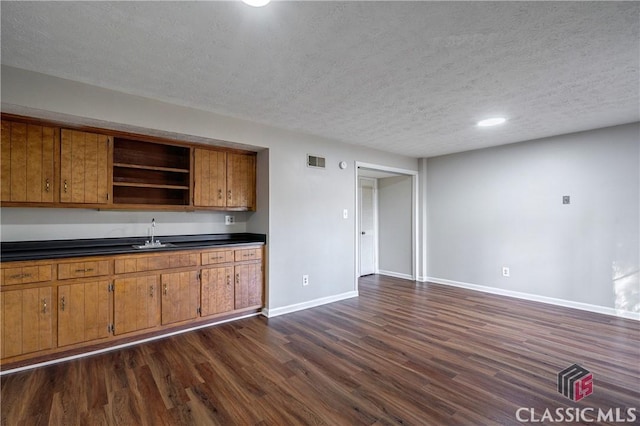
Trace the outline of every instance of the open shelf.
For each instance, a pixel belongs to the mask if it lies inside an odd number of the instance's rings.
[[[113,163],[114,167],[115,167],[144,170],[164,171],[167,172],[184,173],[188,173],[191,171],[188,169],[183,169],[163,167],[151,166],[140,165],[136,164],[118,163]]]
[[[119,138],[114,138],[114,145],[113,190],[115,204],[147,204],[170,205],[189,205],[190,176],[190,148],[186,147],[146,142]]]

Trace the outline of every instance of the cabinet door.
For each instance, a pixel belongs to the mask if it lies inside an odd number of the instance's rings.
[[[234,286],[233,281],[234,267],[218,267],[216,268],[204,269],[201,273],[201,315],[204,316],[232,311],[234,308]]]
[[[0,174],[1,188],[1,202],[22,202],[53,203],[56,186],[54,178],[54,169],[55,155],[58,136],[58,131],[54,128],[2,120],[1,139]]]
[[[194,151],[194,205],[205,207],[226,207],[227,179],[226,172],[227,154],[224,152],[195,148]]]
[[[262,267],[261,263],[249,263],[235,266],[235,309],[240,309],[250,307],[257,307],[263,305],[262,297],[263,293],[262,278]]]
[[[161,321],[163,325],[196,318],[198,313],[199,291],[198,273],[195,271],[188,272],[170,273],[161,275],[162,298],[161,307]]]
[[[232,208],[246,208],[249,210],[255,210],[255,205],[256,191],[255,187],[256,177],[256,156],[251,154],[243,154],[227,153],[227,197],[226,206]]]
[[[51,316],[52,290],[51,286],[21,290],[13,290],[0,293],[0,321],[1,337],[2,341],[1,348],[1,357],[5,358],[52,348],[53,342],[52,315]]]
[[[60,201],[64,203],[77,203],[106,204],[109,200],[109,184],[108,179],[109,164],[108,160],[110,137],[98,134],[62,129],[61,134],[61,164]]]
[[[69,285],[58,286],[58,346],[64,346],[108,337],[109,315],[109,281],[99,281]]]
[[[119,279],[115,280],[114,287],[114,334],[118,335],[138,330],[154,327],[160,324],[160,299],[159,276],[155,275],[151,276]]]

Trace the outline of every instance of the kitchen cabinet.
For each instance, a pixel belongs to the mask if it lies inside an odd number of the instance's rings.
[[[53,292],[52,287],[49,285],[41,287],[4,291],[0,293],[1,323],[0,327],[2,340],[1,349],[1,357],[5,358],[49,349],[53,347],[53,325],[52,320]]]
[[[255,210],[255,203],[256,158],[255,154],[228,153],[197,148],[194,151],[194,206],[224,208],[239,210]]]
[[[123,341],[129,342],[138,338],[169,332],[177,328],[214,322],[222,315],[226,318],[259,312],[262,307],[263,291],[262,260],[263,246],[259,244],[247,244],[239,246],[220,246],[206,248],[174,249],[153,252],[87,256],[73,258],[9,261],[1,262],[0,302],[1,364],[27,363],[36,357],[82,352],[86,348],[105,348]],[[116,244],[116,250],[121,251],[123,246]],[[98,243],[103,251],[106,247]]]
[[[229,208],[245,208],[248,210],[255,210],[256,204],[256,190],[255,186],[256,178],[256,156],[253,154],[245,154],[227,153],[227,201],[226,206]]]
[[[0,165],[0,200],[5,207],[47,207],[185,211],[206,210],[254,211],[256,207],[256,153],[210,145],[176,141],[152,136],[98,129],[59,128],[57,123],[3,113]]]
[[[194,151],[194,205],[201,207],[226,207],[227,203],[227,153],[225,152],[196,148]]]
[[[196,318],[198,314],[199,300],[199,284],[197,271],[187,271],[189,272],[163,273],[161,276],[162,298],[161,307],[161,323],[164,325]]]
[[[109,189],[109,151],[112,138],[105,135],[66,129],[61,129],[60,169],[60,203],[90,204],[106,204],[110,202]]]
[[[146,276],[116,279],[114,283],[114,334],[118,335],[140,330],[156,327],[160,324],[160,282],[159,275],[150,275]]]
[[[235,299],[234,276],[234,266],[222,266],[219,267],[203,269],[201,272],[201,315],[206,316],[233,311]]]
[[[51,203],[55,201],[54,195],[58,187],[55,177],[55,167],[59,138],[59,129],[52,127],[2,120],[0,170],[1,192],[0,201],[5,202],[38,203]]]
[[[83,282],[58,286],[58,347],[108,338],[110,329],[109,314],[110,286],[108,281],[97,281],[93,282]]]
[[[262,264],[257,262],[235,266],[235,309],[243,309],[251,307],[262,306],[262,300],[263,296],[262,287]]]

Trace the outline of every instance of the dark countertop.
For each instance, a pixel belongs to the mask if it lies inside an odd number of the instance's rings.
[[[109,255],[131,253],[136,254],[154,252],[204,248],[226,245],[233,245],[266,244],[266,234],[240,233],[231,233],[229,234],[210,234],[167,236],[159,236],[155,238],[163,243],[172,243],[173,247],[168,247],[148,249],[136,249],[132,245],[143,245],[149,237],[106,238],[96,239],[54,240],[40,241],[2,242],[0,246],[1,262],[12,261],[35,260],[104,255]]]

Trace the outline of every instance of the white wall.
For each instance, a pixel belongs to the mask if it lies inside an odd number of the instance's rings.
[[[180,134],[184,140],[201,141],[215,139],[269,149],[258,153],[258,212],[246,215],[239,227],[251,232],[268,233],[268,284],[267,297],[269,310],[349,293],[355,291],[355,201],[356,187],[355,162],[359,161],[416,171],[419,163],[416,159],[366,149],[183,107],[40,74],[2,66],[2,111],[63,120],[106,128],[153,133],[163,136]],[[150,219],[150,213],[77,211],[65,209],[57,213],[59,223],[68,214],[70,219],[61,227],[47,227],[46,238],[68,238],[114,236],[131,231],[138,234],[144,231],[144,222]],[[10,208],[2,208],[2,233],[11,236],[22,235],[21,239],[41,239],[43,227],[22,225],[20,212],[9,212]],[[171,222],[185,224],[172,229],[192,233],[193,223],[201,223],[194,213],[173,213],[155,217],[161,223]],[[305,166],[307,152],[327,157],[327,170],[314,170]],[[29,224],[48,223],[48,210],[29,209]],[[310,286],[301,285],[302,274],[310,274]],[[345,161],[350,165],[345,171],[338,168],[338,161]],[[213,212],[205,222],[215,222],[221,219]],[[342,219],[342,209],[349,209],[349,219]],[[129,221],[140,222],[139,226],[125,227]],[[217,225],[211,224],[208,229],[218,229]]]
[[[378,179],[378,218],[379,240],[379,267],[380,273],[410,279],[413,275],[413,266],[412,261],[414,257],[412,252],[413,236],[412,223],[413,219],[412,210],[412,176],[397,176]]]
[[[640,127],[638,123],[481,150],[427,159],[428,271],[431,279],[478,285],[632,312],[640,312],[640,182]],[[511,277],[506,278],[501,275],[501,266],[510,266]],[[571,205],[562,205],[562,195],[571,195]]]

